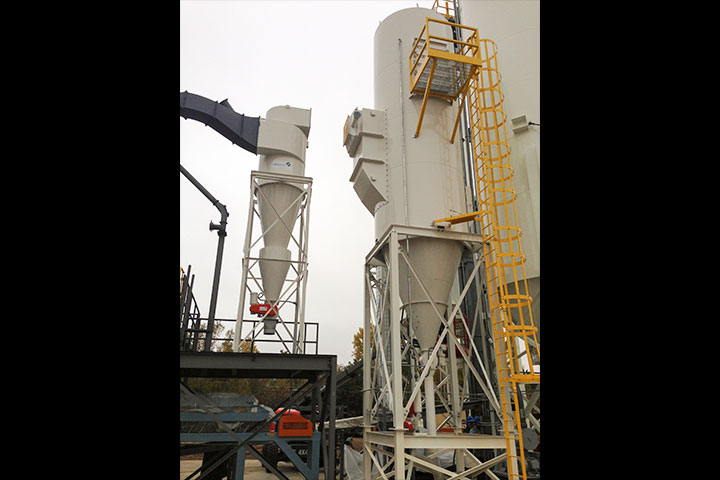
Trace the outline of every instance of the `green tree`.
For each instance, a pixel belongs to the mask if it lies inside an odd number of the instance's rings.
[[[352,353],[353,363],[363,360],[363,342],[364,330],[361,326],[358,331],[354,334],[353,339],[353,346]]]
[[[364,365],[348,377],[343,384],[337,388],[336,405],[343,406],[347,409],[344,413],[347,417],[353,417],[362,415],[362,405],[363,371]],[[353,336],[352,345],[352,361],[344,368],[348,368],[363,360],[363,340],[364,330],[361,326]],[[339,371],[343,368],[339,366]]]

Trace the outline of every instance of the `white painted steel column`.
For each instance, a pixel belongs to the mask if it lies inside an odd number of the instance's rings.
[[[390,300],[391,340],[391,347],[393,402],[394,437],[395,478],[399,480],[404,478],[405,472],[404,431],[404,412],[402,378],[402,368],[400,318],[400,307],[401,303],[399,291],[399,263],[398,234],[394,228],[390,233],[389,246]]]
[[[390,236],[389,247],[390,299],[391,345],[392,381],[393,397],[392,402],[393,420],[395,431],[404,429],[404,422],[403,413],[404,409],[402,393],[401,348],[400,313],[399,276],[399,264],[398,237],[397,232],[393,229]]]
[[[255,201],[254,194],[255,180],[251,174],[250,186],[245,243],[243,249],[242,274],[241,280],[239,301],[235,327],[235,333],[233,341],[233,351],[238,353],[242,337],[242,324],[244,312],[245,298],[247,287],[247,281],[249,266],[249,259],[254,213],[254,207]]]
[[[370,302],[371,296],[369,276],[369,272],[370,266],[366,264],[363,273],[364,297],[364,316],[363,339],[363,446],[369,445],[368,435],[371,430],[371,418],[370,413],[372,406],[372,401],[373,395],[371,391],[371,367],[372,363],[371,348],[371,323],[370,319],[371,311]],[[363,479],[371,479],[371,465],[370,452],[364,449],[363,454]]]

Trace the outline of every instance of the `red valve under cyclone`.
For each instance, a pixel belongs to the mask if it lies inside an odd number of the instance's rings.
[[[268,316],[277,315],[277,305],[271,309],[271,304],[256,304],[250,306],[250,312],[260,316],[265,315],[269,310]]]

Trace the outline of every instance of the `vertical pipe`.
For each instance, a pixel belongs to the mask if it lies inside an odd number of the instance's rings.
[[[432,365],[424,381],[425,397],[425,413],[428,435],[431,436],[435,436],[437,427],[436,420],[434,377],[435,369]],[[430,352],[426,351],[422,353],[425,362],[434,362],[434,357],[430,357]]]
[[[206,338],[204,349],[207,352],[211,350],[212,337],[214,328],[214,324],[221,269],[224,241],[226,234],[226,228],[228,213],[226,207],[222,204],[197,180],[181,165],[179,167],[181,172],[219,211],[221,215],[220,224],[216,225],[210,222],[210,230],[218,230],[218,243],[210,303],[207,328],[208,332]]]
[[[224,241],[226,236],[225,227],[225,222],[221,221],[221,225],[218,231],[218,242],[211,296],[207,327],[208,329],[204,350],[207,352],[211,351],[212,338],[214,330],[214,324],[219,286],[220,277],[224,245]],[[211,222],[211,230],[213,224]]]
[[[402,161],[403,194],[404,202],[404,211],[405,225],[409,224],[408,215],[407,175],[405,143],[404,112],[403,85],[403,75],[402,66],[404,62],[402,60],[402,40],[398,37],[398,60],[400,76],[400,80],[399,84],[400,88],[399,96],[400,102],[400,121],[403,126],[400,130],[400,137]]]

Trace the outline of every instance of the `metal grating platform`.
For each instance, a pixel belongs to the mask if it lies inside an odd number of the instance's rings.
[[[436,58],[437,63],[430,88],[430,95],[441,95],[456,98],[461,92],[469,76],[471,75],[472,65],[462,62],[440,58]],[[411,93],[418,94],[424,94],[426,89],[432,63],[432,60],[426,64],[417,82],[415,88]]]

